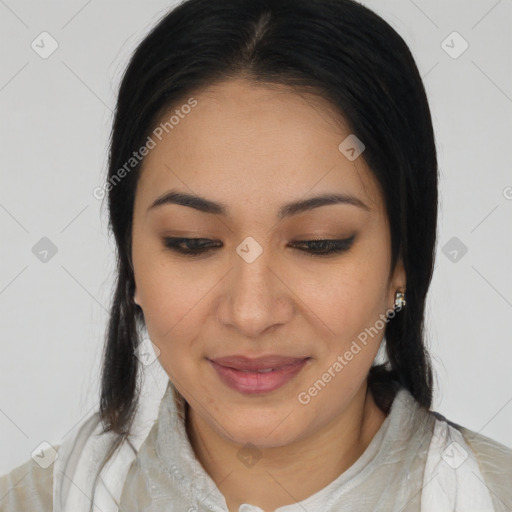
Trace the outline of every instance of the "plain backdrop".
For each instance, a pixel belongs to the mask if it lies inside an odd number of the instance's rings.
[[[71,1],[61,2],[0,0],[0,141],[0,265],[0,475],[27,460],[42,440],[58,445],[67,432],[98,406],[99,370],[114,270],[113,241],[109,240],[105,207],[91,192],[103,182],[106,171],[108,137],[119,79],[131,53],[148,31],[174,3],[167,1]],[[512,2],[508,0],[447,1],[417,0],[370,0],[361,2],[375,10],[399,32],[411,48],[427,90],[435,128],[440,168],[440,204],[436,269],[428,300],[427,331],[436,374],[435,410],[455,422],[512,447],[511,321],[512,317],[512,64]],[[44,36],[49,50],[51,40],[41,32],[48,32],[59,46],[47,59],[32,47]],[[49,250],[46,263],[37,256],[40,246]]]

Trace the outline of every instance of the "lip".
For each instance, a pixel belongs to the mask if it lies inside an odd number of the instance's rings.
[[[306,365],[310,358],[298,358],[278,356],[270,356],[254,359],[250,359],[243,356],[231,356],[227,358],[220,358],[213,360],[208,360],[223,383],[229,387],[244,394],[259,394],[272,392],[280,388],[293,379]],[[265,373],[261,373],[256,370],[274,368],[274,370]]]
[[[238,370],[262,370],[272,368],[280,368],[289,365],[295,364],[307,358],[308,357],[294,357],[275,355],[262,356],[257,358],[251,358],[241,355],[225,356],[211,360],[221,366],[232,368]]]

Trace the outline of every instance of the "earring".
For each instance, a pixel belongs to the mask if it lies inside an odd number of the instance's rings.
[[[399,291],[397,291],[395,297],[395,308],[399,310],[403,308],[406,304],[405,295],[403,292]]]

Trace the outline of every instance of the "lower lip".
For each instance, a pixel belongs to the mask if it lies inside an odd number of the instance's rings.
[[[226,385],[235,390],[245,394],[258,394],[271,392],[283,386],[295,377],[303,368],[309,359],[309,358],[299,361],[295,364],[285,366],[268,373],[248,372],[243,372],[235,369],[222,366],[210,360],[209,361],[221,379]]]

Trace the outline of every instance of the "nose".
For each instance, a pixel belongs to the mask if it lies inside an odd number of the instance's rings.
[[[233,260],[233,268],[228,274],[221,291],[221,297],[217,309],[217,319],[221,324],[237,330],[240,334],[249,338],[257,338],[290,321],[294,313],[293,294],[290,289],[291,284],[286,282],[285,277],[271,257],[269,252],[264,251],[255,261],[249,262],[235,254]]]

